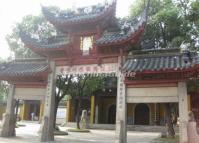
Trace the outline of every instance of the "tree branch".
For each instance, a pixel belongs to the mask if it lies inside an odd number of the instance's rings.
[[[84,81],[80,90],[82,95],[83,91],[83,90],[85,86],[87,81],[89,78],[86,76],[84,79]]]

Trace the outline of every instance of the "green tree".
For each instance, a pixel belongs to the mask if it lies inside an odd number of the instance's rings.
[[[7,97],[8,91],[8,83],[4,81],[0,81],[0,103],[5,102]],[[0,64],[4,62],[4,60],[0,59]]]
[[[8,84],[4,81],[0,81],[0,101],[1,103],[5,102],[7,97],[8,91]]]
[[[17,59],[18,58],[26,59],[24,58],[40,58],[40,56],[32,51],[27,47],[25,47],[24,42],[23,44],[20,38],[20,31],[22,31],[24,32],[31,37],[37,39],[37,40],[41,40],[46,39],[57,34],[56,31],[56,29],[47,21],[45,19],[42,15],[36,16],[28,15],[23,18],[21,22],[17,23],[12,30],[12,33],[6,36],[6,39],[9,45],[10,50],[14,53],[14,57]],[[56,116],[57,110],[59,103],[66,94],[65,95],[65,90],[66,90],[68,85],[64,82],[69,78],[65,76],[64,78],[59,76],[58,75],[56,85],[57,89],[55,101],[55,121],[54,121],[56,124]]]
[[[188,48],[195,48],[197,42],[199,38],[198,17],[199,11],[198,4],[198,0],[151,0],[151,2],[148,15],[149,15],[149,19],[146,27],[145,38],[151,40],[153,37],[154,41],[155,47],[161,48],[176,47],[178,48],[183,44],[187,43],[185,44],[189,45]],[[131,18],[137,16],[143,8],[146,2],[145,1],[141,1],[131,7]]]
[[[59,104],[64,97],[66,97],[66,95],[70,94],[69,91],[69,90],[72,86],[72,80],[73,76],[69,75],[66,76],[58,75],[56,81],[56,86],[55,97],[55,101],[54,116],[54,128],[57,129],[56,124],[56,119],[57,111]]]
[[[117,82],[116,78],[104,77],[100,77],[85,75],[68,75],[62,76],[64,75],[59,75],[58,77],[57,75],[56,86],[56,91],[55,96],[56,94],[55,103],[55,115],[54,126],[57,130],[56,125],[56,119],[57,109],[60,102],[64,97],[68,96],[75,97],[77,100],[77,105],[76,120],[77,128],[80,129],[80,115],[82,110],[81,107],[82,102],[82,98],[86,96],[88,97],[92,95],[98,90],[108,87],[110,88],[114,86],[115,87]]]
[[[103,77],[97,77],[86,75],[77,75],[79,76],[74,76],[72,79],[71,89],[70,87],[69,91],[69,95],[73,97],[77,97],[77,109],[76,118],[77,128],[80,129],[80,118],[81,108],[82,100],[83,96],[91,96],[96,90],[101,89],[104,87],[103,81],[104,81]]]
[[[29,35],[31,37],[40,40],[51,37],[56,35],[56,29],[41,15],[37,16],[29,15],[23,18],[21,22],[16,24],[12,30],[12,33],[6,36],[6,39],[9,45],[10,50],[15,53],[14,54],[15,58],[39,58],[40,56],[32,51],[23,44],[20,38],[20,31],[22,31]]]

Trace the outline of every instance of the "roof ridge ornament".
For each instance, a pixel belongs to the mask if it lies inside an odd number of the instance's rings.
[[[150,0],[148,0],[148,2],[143,11],[138,18],[135,19],[137,23],[136,24],[135,26],[135,23],[132,22],[134,21],[126,22],[126,20],[123,26],[124,30],[123,28],[125,34],[127,34],[131,32],[134,32],[135,30],[136,29],[140,26],[137,25],[141,25],[144,23],[146,25],[148,17],[148,12],[150,4]],[[138,26],[137,28],[136,26],[137,26]],[[127,30],[129,31],[126,31]]]
[[[101,5],[101,4],[84,7],[77,8],[77,10],[70,10],[67,12],[63,10],[53,11],[50,8],[42,6],[42,11],[44,15],[47,19],[50,22],[54,25],[56,26],[60,26],[62,25],[64,26],[77,24],[84,23],[93,22],[97,22],[98,20],[102,20],[102,18],[106,18],[108,16],[112,17],[115,13],[116,5],[115,0],[113,0],[113,2],[109,4],[107,4]]]
[[[104,34],[101,38],[96,41],[98,42],[96,42],[98,46],[113,45],[111,44],[122,43],[122,42],[124,43],[128,41],[128,42],[132,42],[136,32],[139,32],[139,36],[141,36],[141,35],[144,30],[145,26],[147,22],[148,11],[150,3],[150,0],[148,0],[148,2],[143,11],[140,15],[140,19],[136,19],[136,21],[134,25],[132,21],[129,22],[125,21],[126,22],[122,23],[124,25],[120,25],[120,34],[112,34],[107,37],[108,34]],[[116,0],[113,1],[116,2]]]

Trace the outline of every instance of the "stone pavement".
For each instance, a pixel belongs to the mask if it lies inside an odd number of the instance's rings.
[[[56,141],[52,143],[114,143],[114,139],[115,131],[105,130],[91,130],[91,132],[89,133],[72,133],[70,132],[68,136],[56,136],[55,139]],[[16,131],[17,137],[11,138],[0,138],[0,143],[37,143],[41,142],[38,140],[40,139],[37,133],[37,132],[39,129],[40,125],[36,123],[22,123],[27,125],[26,126],[17,128]],[[128,132],[128,143],[150,143],[153,139],[158,137],[160,134],[161,133],[137,132]],[[66,128],[61,128],[62,130],[66,130]]]

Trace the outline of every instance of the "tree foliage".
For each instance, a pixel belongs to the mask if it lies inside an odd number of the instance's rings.
[[[0,81],[0,103],[5,102],[7,97],[8,91],[8,86],[7,82],[3,81]],[[5,61],[1,59],[0,58],[0,63],[3,63]]]
[[[67,76],[59,75],[58,74],[56,81],[55,99],[54,117],[54,127],[56,130],[56,119],[57,111],[59,104],[64,97],[69,94],[69,89],[71,88],[72,82],[72,76],[68,75]]]
[[[5,102],[7,97],[8,91],[8,84],[4,81],[0,81],[0,102]]]
[[[77,100],[77,109],[76,118],[77,128],[80,129],[80,118],[81,108],[82,100],[83,96],[92,96],[93,94],[96,90],[104,88],[104,77],[98,77],[86,75],[76,75],[78,76],[74,76],[71,80],[72,81],[71,88],[69,90],[69,95],[74,97],[75,96]]]
[[[95,92],[97,90],[102,89],[106,87],[111,87],[112,85],[114,86],[116,82],[116,80],[112,80],[111,78],[104,77],[100,77],[85,75],[60,75],[58,76],[57,77],[56,84],[56,88],[55,97],[56,95],[55,102],[55,115],[54,126],[56,129],[56,119],[57,109],[60,102],[64,97],[69,96],[77,99],[78,104],[76,116],[77,126],[80,130],[80,120],[81,108],[82,98],[85,96],[92,96]]]
[[[184,45],[188,46],[186,47],[192,49],[197,47],[198,46],[199,36],[199,27],[198,23],[199,19],[198,17],[199,13],[198,0],[152,0],[150,6],[148,16],[149,14],[149,19],[146,28],[146,32],[145,34],[146,38],[151,39],[149,40],[154,39],[154,46],[157,48],[167,48],[169,47],[178,48],[183,45]],[[145,5],[146,1],[141,1],[131,7],[131,18],[134,17],[138,16],[138,15],[141,11]]]
[[[28,15],[23,18],[21,22],[16,24],[13,29],[11,34],[7,35],[6,38],[7,41],[9,45],[10,50],[13,51],[15,58],[34,58],[41,57],[35,53],[25,46],[22,42],[20,38],[20,31],[22,31],[24,32],[33,38],[40,40],[56,35],[56,31],[54,27],[47,21],[46,21],[44,17],[40,15],[38,16]]]

